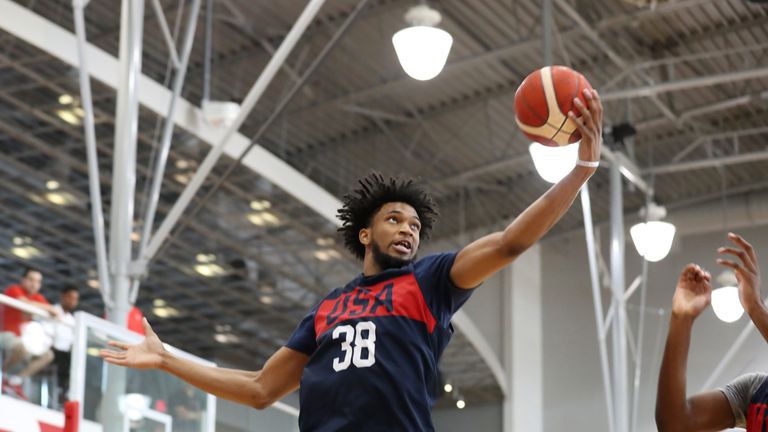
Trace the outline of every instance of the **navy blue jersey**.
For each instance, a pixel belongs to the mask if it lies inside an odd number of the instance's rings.
[[[286,346],[311,356],[300,380],[300,431],[434,431],[430,413],[438,387],[438,361],[452,334],[451,317],[473,292],[455,287],[448,276],[457,254],[444,253],[426,257],[409,266],[388,270],[373,276],[359,276],[342,288],[335,289],[309,312],[297,327]]]

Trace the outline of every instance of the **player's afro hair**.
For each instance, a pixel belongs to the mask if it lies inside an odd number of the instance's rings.
[[[343,236],[345,247],[355,255],[358,259],[363,260],[365,253],[365,246],[359,242],[359,231],[370,226],[373,217],[384,204],[394,202],[403,202],[414,208],[421,222],[420,240],[428,239],[434,223],[438,214],[438,209],[436,203],[426,191],[415,183],[413,178],[385,177],[377,172],[373,172],[358,181],[360,187],[353,190],[342,198],[343,206],[338,210],[337,215],[342,222],[342,226],[338,230]]]

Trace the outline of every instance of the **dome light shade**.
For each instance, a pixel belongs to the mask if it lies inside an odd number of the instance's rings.
[[[578,143],[560,147],[555,147],[545,146],[536,142],[532,142],[529,147],[529,152],[533,160],[534,165],[539,175],[546,181],[550,183],[557,183],[571,171],[573,170],[578,157]]]
[[[734,286],[726,286],[712,291],[711,302],[716,316],[722,321],[729,323],[739,320],[743,314],[744,310],[742,305],[739,299],[738,288]]]
[[[392,40],[398,59],[404,70],[412,78],[423,81],[433,79],[441,72],[446,62],[453,40],[452,36],[444,30],[429,26],[413,26],[401,30],[394,34]]]
[[[657,221],[649,221],[634,225],[630,230],[631,237],[638,253],[648,261],[653,262],[657,262],[663,259],[668,255],[673,241],[676,228],[673,224],[667,222]]]
[[[405,20],[410,26],[395,33],[392,40],[398,60],[406,73],[413,78],[419,80],[429,80],[437,76],[442,70],[446,62],[453,40],[452,36],[444,30],[436,28],[442,18],[440,12],[423,4],[411,7],[405,15]]]

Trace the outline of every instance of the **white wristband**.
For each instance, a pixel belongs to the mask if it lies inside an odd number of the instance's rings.
[[[584,161],[580,159],[576,161],[576,165],[592,168],[596,168],[599,167],[599,161]]]

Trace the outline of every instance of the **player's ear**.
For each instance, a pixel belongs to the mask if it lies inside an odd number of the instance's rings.
[[[359,231],[359,239],[360,243],[366,246],[370,244],[371,240],[371,229],[369,228],[364,228]]]

